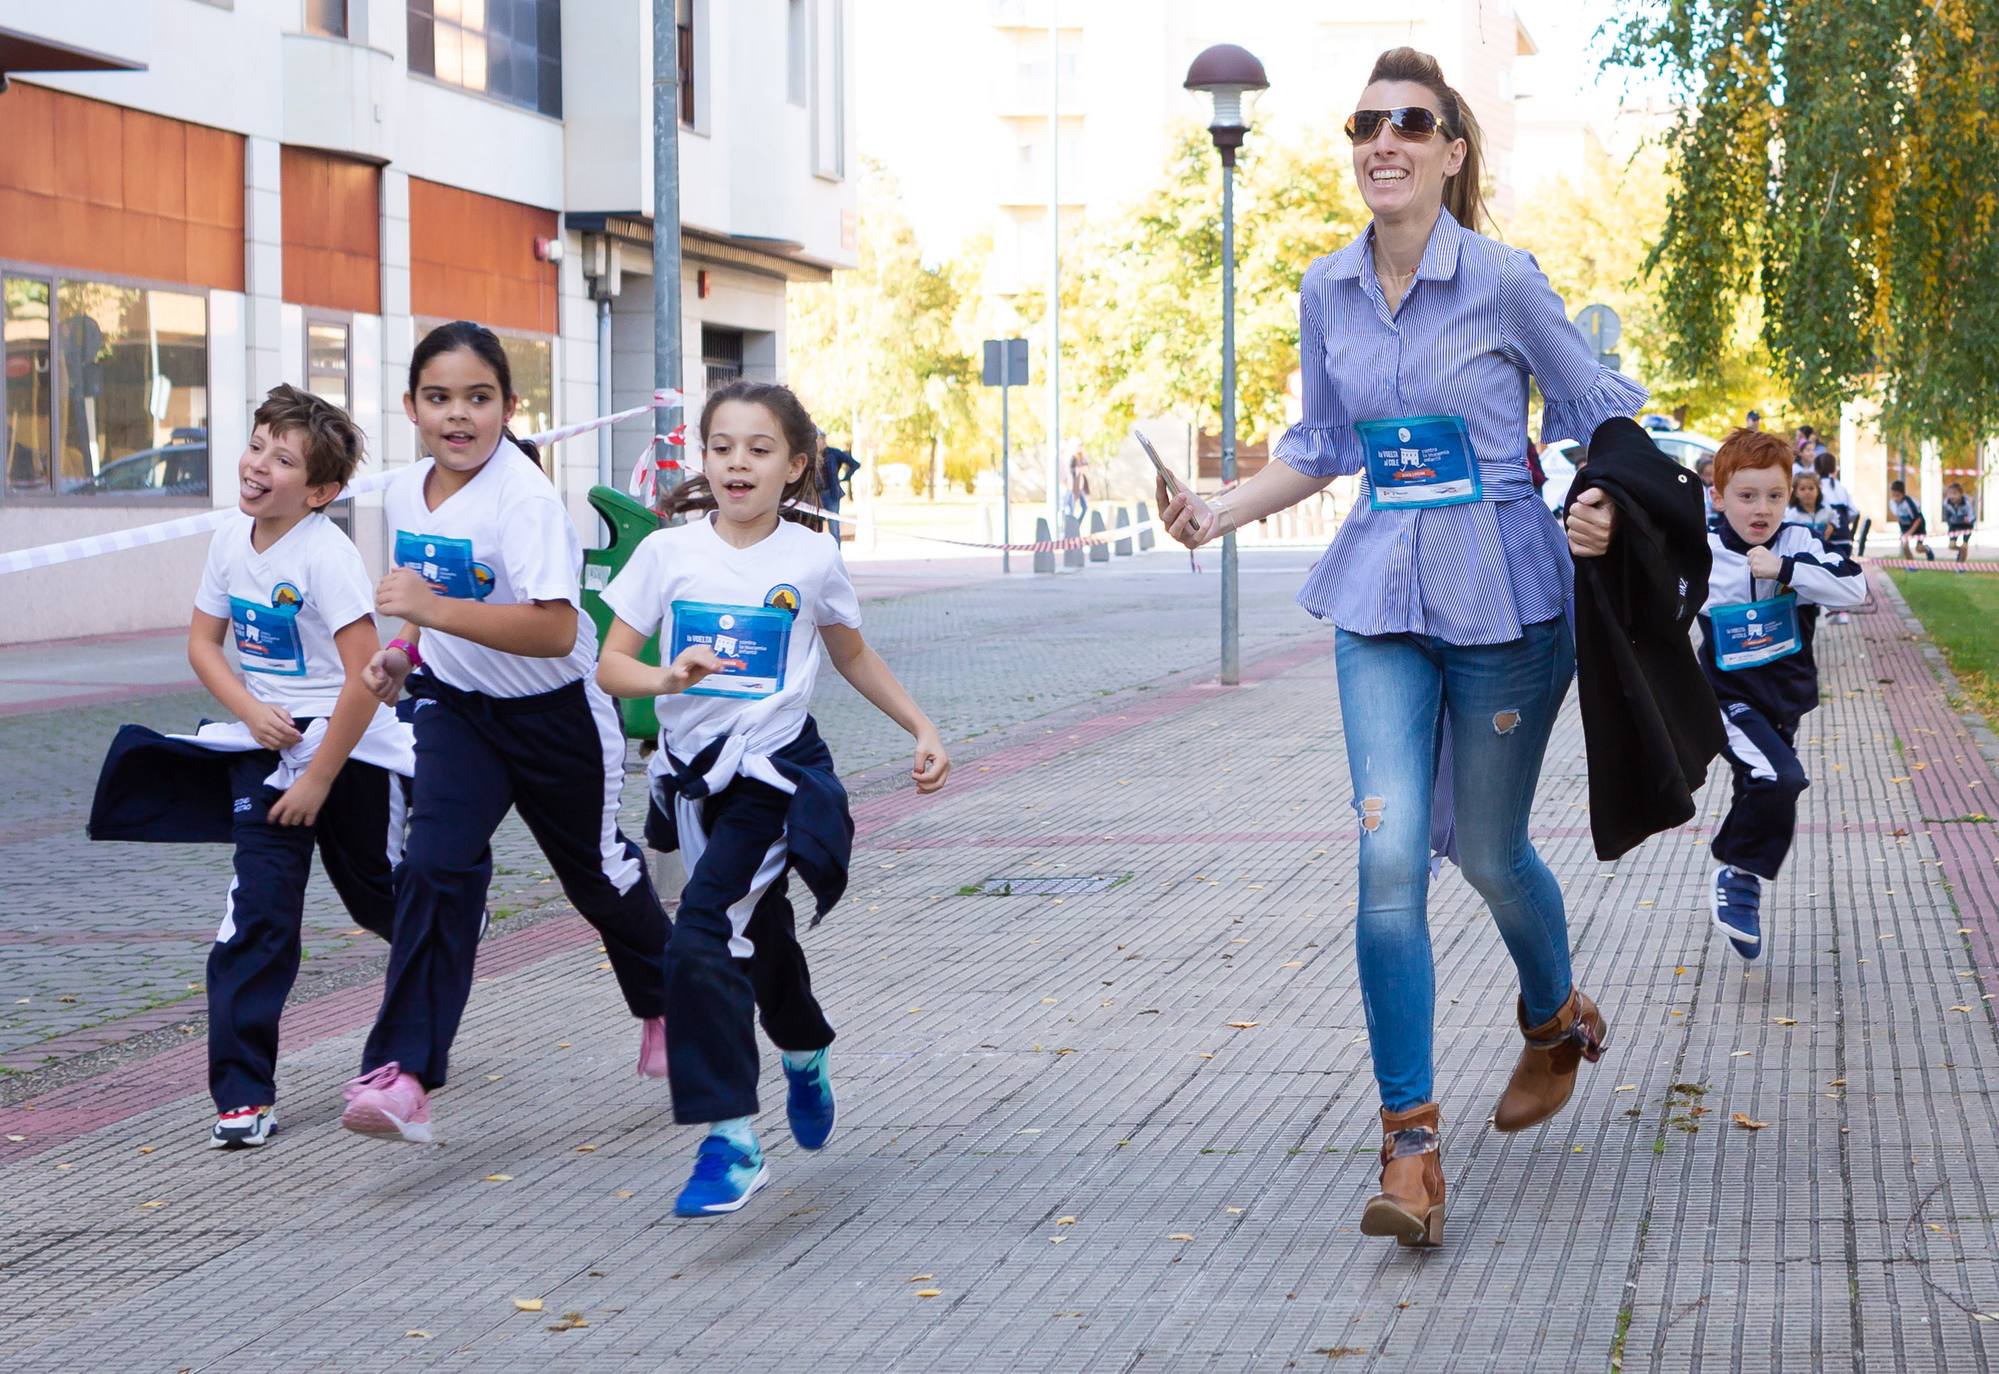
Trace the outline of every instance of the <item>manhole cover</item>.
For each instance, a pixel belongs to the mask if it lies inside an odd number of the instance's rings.
[[[1011,895],[1068,896],[1107,891],[1119,886],[1131,879],[1132,873],[1083,875],[1035,875],[1016,877],[990,877],[977,884],[968,885],[959,889],[959,895]]]

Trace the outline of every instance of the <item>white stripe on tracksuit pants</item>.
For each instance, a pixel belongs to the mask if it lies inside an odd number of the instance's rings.
[[[431,1090],[446,1082],[449,1050],[471,990],[479,926],[492,874],[491,838],[508,809],[517,807],[571,902],[598,931],[629,1009],[636,1018],[665,1015],[664,959],[669,928],[638,847],[618,831],[617,814],[624,775],[625,744],[610,699],[587,678],[532,696],[509,698],[462,691],[421,672],[409,681],[410,696],[400,708],[415,730],[416,763],[409,831],[397,882],[394,944],[381,1011],[363,1054],[364,1074],[393,1061]]]

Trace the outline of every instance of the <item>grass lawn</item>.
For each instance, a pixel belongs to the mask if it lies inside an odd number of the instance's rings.
[[[1971,702],[1999,729],[1999,576],[1922,571],[1908,572],[1889,570],[1889,575],[1941,649]]]

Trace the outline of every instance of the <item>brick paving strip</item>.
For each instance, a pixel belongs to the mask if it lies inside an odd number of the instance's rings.
[[[1511,972],[1483,908],[1453,872],[1432,889],[1439,1065],[1453,1203],[1447,1247],[1426,1256],[1356,1236],[1352,1219],[1374,1182],[1374,1099],[1350,944],[1354,838],[1325,634],[1305,624],[1239,693],[1193,687],[1020,728],[928,804],[865,789],[852,894],[806,942],[836,1023],[841,1133],[816,1157],[791,1146],[767,1055],[763,1131],[776,1185],[735,1219],[683,1224],[668,1215],[695,1133],[668,1124],[660,1088],[631,1077],[632,1034],[585,927],[560,920],[504,937],[487,951],[439,1114],[446,1147],[424,1151],[346,1139],[332,1123],[373,991],[320,998],[287,1031],[285,1133],[264,1152],[222,1157],[203,1149],[195,1047],[65,1089],[5,1119],[51,1131],[0,1165],[0,1363],[23,1370],[122,1367],[770,1368],[808,1359],[816,1370],[1437,1368],[1814,1369],[1989,1369],[1988,1329],[1956,1304],[1999,1313],[1993,1205],[1980,1171],[1999,1136],[1988,1084],[1999,1055],[1981,973],[1990,973],[1992,825],[1944,822],[1996,784],[1884,586],[1870,611],[1821,634],[1828,702],[1800,732],[1809,773],[1798,853],[1766,899],[1772,961],[1749,971],[1722,953],[1706,922],[1707,831],[1726,799],[1725,769],[1709,780],[1700,825],[1655,840],[1613,868],[1593,861],[1582,821],[1586,781],[1573,699],[1558,727],[1537,804],[1535,835],[1569,895],[1578,977],[1606,1005],[1613,1043],[1567,1112],[1543,1129],[1503,1138],[1480,1126],[1517,1051]],[[1059,896],[962,897],[965,885],[1000,877],[1103,878],[1103,890]]]

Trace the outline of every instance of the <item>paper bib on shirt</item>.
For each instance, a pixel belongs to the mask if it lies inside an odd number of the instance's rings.
[[[1715,632],[1715,659],[1717,668],[1728,672],[1757,667],[1797,653],[1802,646],[1795,596],[1787,595],[1752,602],[1712,608],[1708,615]]]
[[[492,593],[495,578],[490,567],[475,560],[471,540],[397,530],[394,557],[396,565],[416,572],[439,594],[455,598],[482,600]]]
[[[672,602],[672,635],[668,662],[693,645],[709,645],[722,661],[722,668],[687,690],[686,695],[760,699],[783,691],[794,612],[776,607],[752,607],[688,601]]]
[[[308,671],[297,619],[299,603],[295,594],[290,606],[259,605],[236,596],[229,597],[232,628],[243,672],[302,678]]]
[[[1420,509],[1479,502],[1484,496],[1478,465],[1463,418],[1451,414],[1355,422],[1354,429],[1361,442],[1369,478],[1371,508],[1376,509]]]

